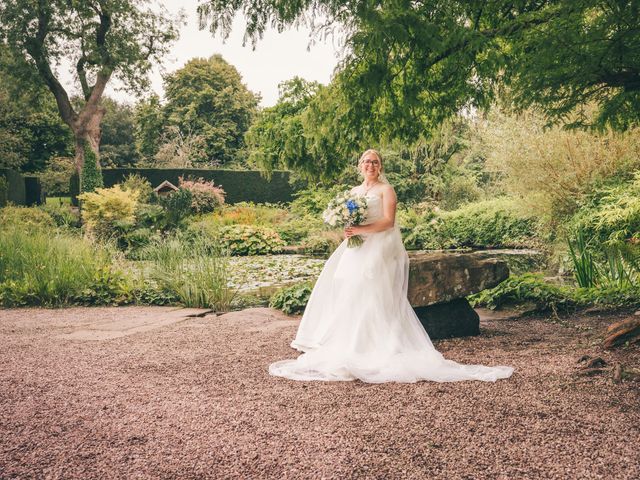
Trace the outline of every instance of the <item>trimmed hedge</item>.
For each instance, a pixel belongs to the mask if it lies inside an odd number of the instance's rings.
[[[15,170],[7,169],[0,169],[0,177],[5,178],[7,184],[6,197],[6,202],[10,202],[16,205],[25,205],[26,201],[25,182],[23,176]],[[4,199],[0,198],[0,202]]]
[[[214,181],[216,186],[222,186],[226,193],[226,203],[236,203],[244,201],[262,203],[291,202],[294,190],[289,183],[289,172],[281,171],[274,171],[270,180],[264,178],[258,171],[211,169],[155,169],[133,168],[119,168],[115,169],[103,169],[102,174],[105,188],[124,181],[125,177],[131,174],[136,174],[149,180],[153,189],[166,180],[177,186],[181,175],[187,178],[203,178],[209,181]],[[70,180],[70,191],[74,203],[78,192],[78,180],[75,173]]]

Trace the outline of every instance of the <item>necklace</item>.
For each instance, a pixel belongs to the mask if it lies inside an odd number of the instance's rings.
[[[365,186],[364,195],[365,195],[376,185],[380,182],[377,180],[376,182],[371,185],[371,186],[367,188]]]

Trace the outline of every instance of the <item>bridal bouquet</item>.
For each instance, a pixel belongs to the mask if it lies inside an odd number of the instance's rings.
[[[367,201],[365,196],[350,193],[349,191],[345,191],[330,201],[322,216],[325,223],[332,227],[344,227],[360,225],[366,219],[367,205]],[[347,246],[350,248],[361,246],[364,241],[361,236],[355,235],[348,239]]]

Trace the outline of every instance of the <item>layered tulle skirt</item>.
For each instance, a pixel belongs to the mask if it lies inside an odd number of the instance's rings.
[[[304,313],[296,336],[291,346],[304,353],[296,359],[278,361],[270,365],[269,371],[271,375],[297,380],[347,381],[356,379],[371,383],[394,382],[414,382],[424,380],[443,382],[467,380],[493,381],[510,376],[514,369],[504,366],[490,367],[479,365],[464,365],[445,359],[435,348],[407,299],[409,260],[397,227],[382,232],[366,235],[364,245],[349,249],[344,241],[327,261],[316,283]]]

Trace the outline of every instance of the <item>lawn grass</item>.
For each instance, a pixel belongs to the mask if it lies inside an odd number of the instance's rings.
[[[46,204],[49,205],[53,204],[66,205],[70,205],[71,203],[71,197],[64,197],[60,196],[62,197],[47,197],[46,200]]]

